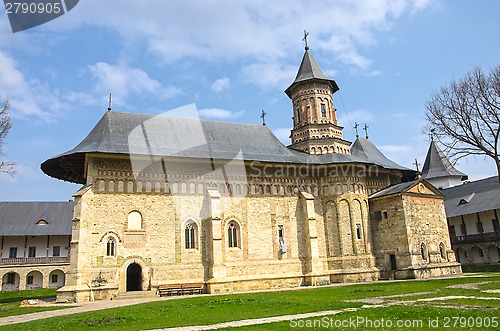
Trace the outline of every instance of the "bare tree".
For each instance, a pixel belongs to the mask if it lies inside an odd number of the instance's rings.
[[[0,104],[0,158],[3,153],[2,148],[6,137],[12,125],[11,126],[10,116],[8,112],[9,106],[8,100]],[[0,159],[0,173],[7,173],[13,175],[15,174],[15,165],[13,162],[5,161]]]
[[[427,131],[433,134],[433,137],[443,145],[451,158],[455,161],[463,157],[471,155],[482,155],[492,158],[496,163],[499,182],[500,176],[499,141],[500,135],[500,66],[496,66],[486,76],[480,68],[475,68],[466,74],[464,78],[457,81],[453,80],[448,86],[443,87],[432,95],[426,105]]]

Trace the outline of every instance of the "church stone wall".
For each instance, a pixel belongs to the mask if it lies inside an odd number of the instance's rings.
[[[106,169],[100,158],[98,163],[89,162],[89,176],[94,182],[75,195],[75,218],[73,226],[71,269],[66,286],[60,292],[60,298],[84,301],[94,298],[108,298],[127,290],[127,267],[135,262],[142,267],[142,290],[155,290],[158,284],[200,282],[206,282],[208,291],[217,293],[266,288],[327,284],[332,282],[374,280],[379,277],[371,251],[371,236],[368,215],[367,193],[362,178],[337,179],[333,182],[311,178],[283,178],[267,177],[249,178],[247,184],[241,183],[241,190],[248,184],[247,193],[236,196],[227,193],[237,189],[222,186],[212,179],[212,183],[201,177],[182,175],[172,176],[183,180],[167,183],[170,191],[164,190],[167,184],[145,186],[138,190],[138,181],[148,181],[142,177],[128,177],[127,168],[115,164],[114,168],[123,167],[120,171]],[[196,225],[196,248],[186,250],[185,227],[189,222]],[[238,247],[228,247],[228,227],[231,222],[238,227]],[[219,193],[220,215],[215,216],[211,210],[211,196],[206,192],[209,188]],[[140,215],[139,228],[136,219],[132,229],[129,220],[131,212]],[[115,255],[108,256],[107,245],[109,239],[114,241]],[[106,283],[89,291],[98,277],[106,279]],[[280,228],[287,251],[282,251],[279,240]],[[315,194],[301,193],[301,189],[311,190]],[[133,187],[130,193],[118,189]],[[288,188],[287,183],[293,183],[294,187]]]
[[[408,245],[408,237],[404,220],[406,216],[403,204],[399,196],[391,196],[382,199],[370,200],[370,206],[373,232],[374,236],[374,253],[376,260],[376,264],[381,268],[383,278],[393,278],[396,270],[391,265],[390,256],[392,255],[396,258],[397,268],[411,265],[411,260]]]
[[[425,186],[421,186],[420,192],[406,192],[374,199],[370,201],[370,205],[374,239],[374,253],[383,278],[424,278],[448,275],[462,272],[460,266],[456,261],[451,246],[446,221],[443,198],[436,195]]]
[[[407,214],[407,224],[409,243],[409,247],[412,265],[415,266],[415,277],[419,278],[423,278],[446,275],[450,273],[460,273],[461,269],[458,263],[455,262],[455,255],[451,247],[447,225],[443,199],[432,199],[409,195],[404,197],[403,203]],[[442,264],[451,266],[451,269],[439,268]],[[443,253],[440,250],[440,244],[444,247]]]

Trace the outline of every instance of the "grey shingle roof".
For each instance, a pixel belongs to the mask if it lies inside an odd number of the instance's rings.
[[[411,170],[407,168],[403,167],[387,158],[370,140],[366,138],[362,138],[358,137],[351,147],[351,154],[361,159],[365,160],[366,163],[381,165],[386,168],[392,169]]]
[[[445,206],[447,217],[451,217],[476,213],[489,210],[500,209],[500,184],[497,176],[471,182],[457,186],[447,188],[442,191],[445,196]],[[467,203],[459,204],[462,199]]]
[[[305,164],[355,163],[368,163],[391,169],[407,170],[407,169],[387,159],[369,142],[362,143],[361,148],[355,149],[352,155],[337,154],[311,155],[290,149],[283,145],[266,126],[201,120],[184,118],[115,112],[107,112],[84,140],[72,150],[47,160],[41,166],[42,170],[50,176],[68,181],[84,184],[85,153],[107,153],[129,155],[152,155],[162,157],[170,157],[233,160],[240,154],[243,160],[276,163]]]
[[[462,180],[466,180],[468,177],[467,175],[459,171],[451,164],[449,160],[446,156],[433,140],[432,140],[430,144],[428,152],[422,170],[422,177],[427,179],[434,178],[454,176],[461,177]]]
[[[381,190],[369,196],[370,199],[393,195],[402,193],[410,189],[414,186],[421,182],[438,195],[442,197],[445,196],[441,192],[424,179],[417,179],[412,181],[406,182],[399,184],[397,184]]]
[[[292,87],[298,83],[313,79],[324,80],[329,81],[333,89],[333,94],[340,89],[337,84],[334,80],[329,78],[323,73],[307,48],[306,49],[302,61],[295,79],[293,83],[284,91],[291,98],[291,91]]]
[[[67,202],[0,202],[0,236],[24,236],[61,235],[71,235],[71,231],[73,215],[73,201]],[[44,220],[49,224],[43,225],[36,225],[40,220]]]
[[[400,184],[394,185],[376,192],[368,197],[371,198],[369,199],[376,198],[397,194],[401,193],[408,189],[420,181],[418,180],[413,180],[415,181],[405,182]]]

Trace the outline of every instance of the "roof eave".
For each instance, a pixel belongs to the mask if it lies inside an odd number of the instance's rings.
[[[292,90],[295,86],[300,85],[307,82],[319,81],[326,82],[330,83],[330,85],[332,89],[332,95],[340,89],[338,85],[335,80],[331,79],[325,79],[319,78],[313,77],[315,78],[311,78],[303,80],[295,81],[284,91],[291,100],[292,96]]]

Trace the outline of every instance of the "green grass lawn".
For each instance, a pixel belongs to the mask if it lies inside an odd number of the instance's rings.
[[[409,300],[442,296],[459,295],[489,297],[495,297],[495,294],[481,292],[481,289],[498,289],[500,285],[500,275],[492,275],[488,277],[473,277],[418,281],[383,282],[345,286],[318,287],[292,291],[266,292],[244,294],[190,297],[177,300],[161,301],[100,311],[56,317],[22,324],[22,330],[139,330],[180,326],[212,324],[222,322],[320,311],[362,307],[365,303],[346,300],[391,296],[401,294],[428,292],[433,293],[404,297],[382,298],[398,305],[389,307],[361,309],[355,312],[345,312],[338,315],[327,317],[333,320],[355,318],[370,318],[375,320],[383,317],[402,320],[419,318],[423,321],[422,328],[398,328],[403,330],[428,329],[437,329],[427,324],[433,318],[451,318],[455,316],[469,318],[499,318],[500,300],[480,300],[481,304],[476,299],[455,301],[426,301],[410,304]],[[248,330],[291,330],[290,321],[247,327]],[[477,282],[493,282],[482,285],[477,289],[449,288],[446,286]],[[0,326],[0,330],[19,330],[21,325]],[[463,308],[467,306],[473,306],[476,308]],[[451,327],[446,330],[459,329]],[[357,330],[370,328],[364,327]]]
[[[56,294],[56,289],[33,289],[35,290],[11,291],[4,291],[0,292],[0,317],[4,317],[9,316],[18,315],[35,312],[59,309],[61,309],[64,307],[20,307],[21,300],[30,299],[39,299],[54,298]]]
[[[240,331],[256,330],[259,331],[294,330],[408,330],[498,330],[498,326],[494,328],[492,322],[499,320],[498,308],[494,309],[474,310],[467,309],[441,308],[429,306],[397,306],[378,309],[376,308],[355,312],[351,312],[335,315],[297,321],[291,321],[243,327],[236,329]],[[488,323],[489,327],[485,327],[484,323]],[[230,330],[228,329],[218,329],[221,330]],[[402,323],[400,326],[396,323]]]

